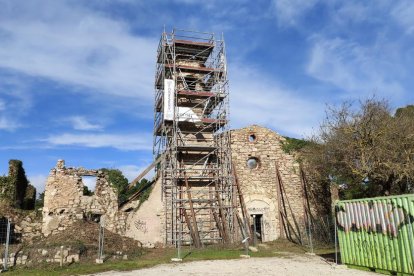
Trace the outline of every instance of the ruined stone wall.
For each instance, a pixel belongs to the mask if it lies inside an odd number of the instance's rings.
[[[35,200],[36,190],[33,186],[29,184],[24,170],[22,161],[18,160],[9,160],[9,167],[8,176],[0,176],[0,201],[8,204],[16,208],[25,209],[33,209]]]
[[[88,219],[89,220],[104,220],[105,228],[116,233],[123,234],[125,227],[125,215],[118,212],[118,199],[116,190],[111,185],[106,174],[101,171],[95,170],[87,170],[83,168],[66,168],[63,160],[59,160],[55,168],[52,169],[47,180],[45,191],[43,213],[43,224],[42,231],[45,236],[62,231],[76,220]],[[83,195],[84,184],[82,181],[82,176],[93,176],[97,178],[95,191],[92,196]]]
[[[231,145],[234,168],[237,174],[244,197],[248,213],[251,215],[262,215],[262,241],[271,241],[285,235],[285,231],[281,222],[279,206],[284,208],[287,219],[286,225],[291,225],[293,232],[298,224],[304,228],[305,201],[303,187],[300,177],[300,169],[299,164],[292,155],[285,153],[280,145],[284,138],[275,132],[269,129],[255,125],[231,131]],[[279,170],[283,186],[279,186],[276,175],[277,174],[276,165]],[[247,165],[249,159],[257,161],[257,166],[251,168]],[[280,189],[282,189],[282,197],[280,194]]]
[[[125,236],[141,241],[142,245],[150,248],[164,245],[165,241],[165,215],[163,202],[161,200],[161,178],[158,178],[147,201],[143,202],[141,206],[138,209],[139,201],[134,201],[123,207],[121,211],[127,215]]]
[[[43,249],[31,249],[17,250],[17,253],[13,252],[9,252],[8,259],[8,266],[11,267],[18,266],[22,266],[29,267],[38,265],[42,263],[55,263],[70,264],[79,262],[80,258],[80,254],[79,250],[67,246],[63,247],[55,247],[53,248],[47,247]],[[0,255],[4,257],[4,249],[0,247]],[[4,258],[0,258],[0,267],[3,266]]]

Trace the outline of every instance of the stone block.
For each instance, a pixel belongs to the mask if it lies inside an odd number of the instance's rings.
[[[79,262],[79,254],[71,254],[73,255],[68,255],[66,259],[68,263],[77,262]]]

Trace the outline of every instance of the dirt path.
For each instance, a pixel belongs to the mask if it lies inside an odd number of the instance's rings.
[[[344,266],[339,266],[328,264],[324,260],[317,256],[294,256],[290,258],[257,258],[230,260],[199,261],[195,262],[167,264],[158,266],[151,268],[126,272],[117,272],[113,271],[97,274],[101,276],[108,275],[117,275],[121,276],[136,275],[156,276],[185,275],[201,275],[205,276],[212,275],[235,275],[239,276],[244,275],[304,275],[308,276],[315,275],[333,275],[338,276],[343,275],[352,276],[375,275],[375,273],[361,271],[347,268]]]

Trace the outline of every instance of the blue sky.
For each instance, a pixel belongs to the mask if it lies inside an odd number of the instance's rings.
[[[356,101],[375,95],[388,100],[393,108],[413,104],[414,40],[414,1],[295,0],[219,1],[174,0],[170,1],[108,0],[70,1],[0,0],[0,174],[7,174],[8,159],[22,159],[30,181],[41,191],[49,171],[61,157],[68,166],[83,166],[89,168],[113,167],[121,169],[130,180],[152,161],[153,84],[157,43],[164,26],[170,31],[173,27],[223,33],[226,43],[231,99],[231,127],[237,128],[253,124],[266,126],[284,135],[299,137],[309,136],[323,119],[326,104],[334,105],[346,100]]]

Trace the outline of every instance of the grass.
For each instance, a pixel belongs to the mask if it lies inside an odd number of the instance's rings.
[[[112,270],[122,271],[146,268],[154,266],[159,264],[168,263],[173,255],[173,249],[163,249],[159,250],[155,250],[149,250],[142,256],[134,258],[130,260],[118,260],[108,259],[102,264],[97,264],[92,260],[80,263],[75,263],[61,267],[57,264],[42,264],[34,268],[13,268],[12,270],[8,271],[6,275],[77,275],[88,274]]]
[[[134,257],[129,260],[118,260],[108,259],[102,264],[96,264],[91,260],[85,262],[68,265],[61,267],[57,264],[43,264],[39,265],[35,268],[14,268],[4,275],[76,275],[89,274],[113,270],[120,271],[126,271],[151,267],[162,264],[171,263],[171,258],[177,257],[177,251],[173,248],[165,248],[163,249],[151,249],[145,250],[144,254],[140,256]],[[207,247],[200,249],[196,249],[188,247],[183,247],[181,255],[183,262],[206,260],[235,259],[239,259],[241,254],[245,254],[244,248],[240,247],[225,247],[216,245]],[[298,245],[285,241],[278,240],[278,241],[268,243],[258,247],[260,251],[256,252],[249,251],[250,257],[288,257],[294,254],[302,254],[306,252],[306,249]],[[323,249],[323,253],[332,252],[327,249]]]

